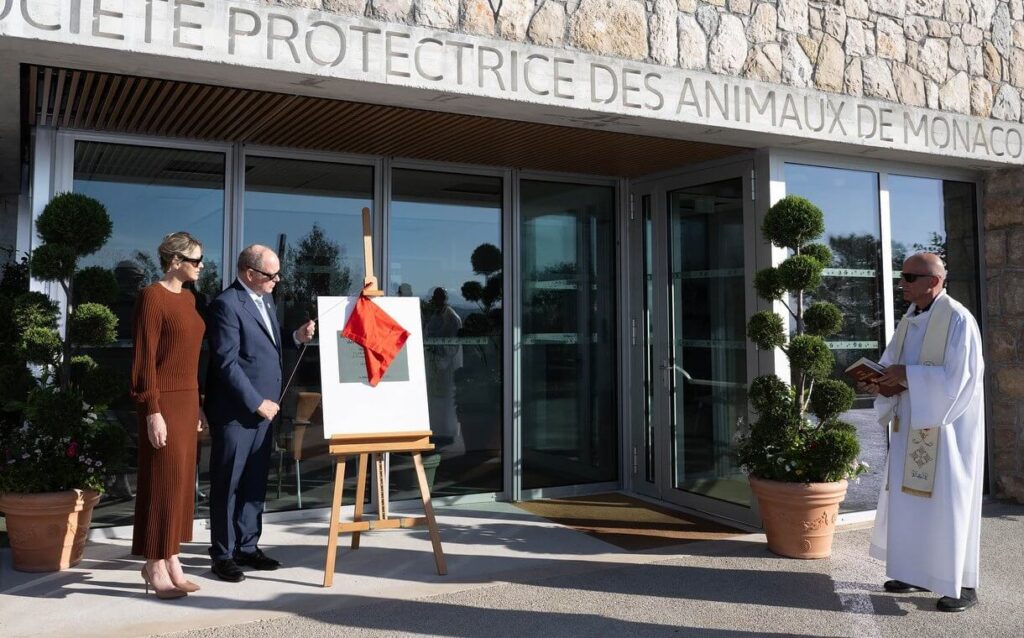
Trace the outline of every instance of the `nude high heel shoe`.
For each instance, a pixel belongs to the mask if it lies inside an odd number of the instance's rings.
[[[176,581],[173,571],[181,571],[180,563],[178,563],[176,559],[171,559],[170,563],[174,566],[174,570],[169,570],[169,576],[174,587],[187,593],[193,593],[198,591],[202,588],[197,584],[185,578],[184,573],[181,573],[181,581]]]
[[[186,593],[193,593],[198,591],[202,588],[197,584],[192,582],[187,579],[180,583],[172,582],[175,588],[180,590]]]
[[[174,599],[183,597],[187,595],[187,592],[174,587],[168,590],[161,590],[153,586],[154,593],[158,599]],[[146,593],[148,594],[149,590],[152,585],[152,578],[144,565],[140,573],[146,585]]]

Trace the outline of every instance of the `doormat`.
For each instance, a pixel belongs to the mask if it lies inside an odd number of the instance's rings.
[[[558,524],[572,528],[629,551],[640,551],[702,541],[723,539],[749,533],[716,522],[665,508],[619,493],[608,493],[588,496],[537,500],[515,504],[520,508]]]

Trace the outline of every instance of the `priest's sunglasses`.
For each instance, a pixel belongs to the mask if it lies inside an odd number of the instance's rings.
[[[272,274],[255,268],[248,268],[251,270],[264,276],[269,280],[280,280],[282,276],[280,271]]]
[[[935,276],[935,275],[916,273],[900,272],[902,280],[908,283],[913,283],[920,278],[923,278]]]
[[[175,254],[182,262],[186,262],[191,264],[197,267],[202,264],[204,258],[202,254],[201,256],[194,258],[192,258],[180,253]]]

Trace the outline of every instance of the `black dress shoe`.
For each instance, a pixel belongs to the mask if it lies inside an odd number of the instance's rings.
[[[244,573],[233,559],[223,559],[221,560],[214,560],[212,564],[212,571],[216,576],[222,580],[230,582],[239,582],[245,579]]]
[[[961,597],[957,598],[946,596],[941,597],[937,602],[937,607],[940,611],[949,612],[960,612],[976,605],[978,601],[976,590],[971,588],[961,588]]]
[[[236,552],[234,556],[234,562],[242,566],[251,567],[255,569],[269,571],[278,569],[281,563],[263,553],[258,547],[253,553]]]
[[[883,586],[886,591],[892,593],[928,592],[927,589],[909,584],[898,580],[890,580],[885,582]]]

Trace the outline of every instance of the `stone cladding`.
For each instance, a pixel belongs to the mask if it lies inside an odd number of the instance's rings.
[[[1024,87],[1024,0],[262,0],[267,4],[278,4],[462,32],[753,79],[1008,121],[1023,121],[1022,94]]]

